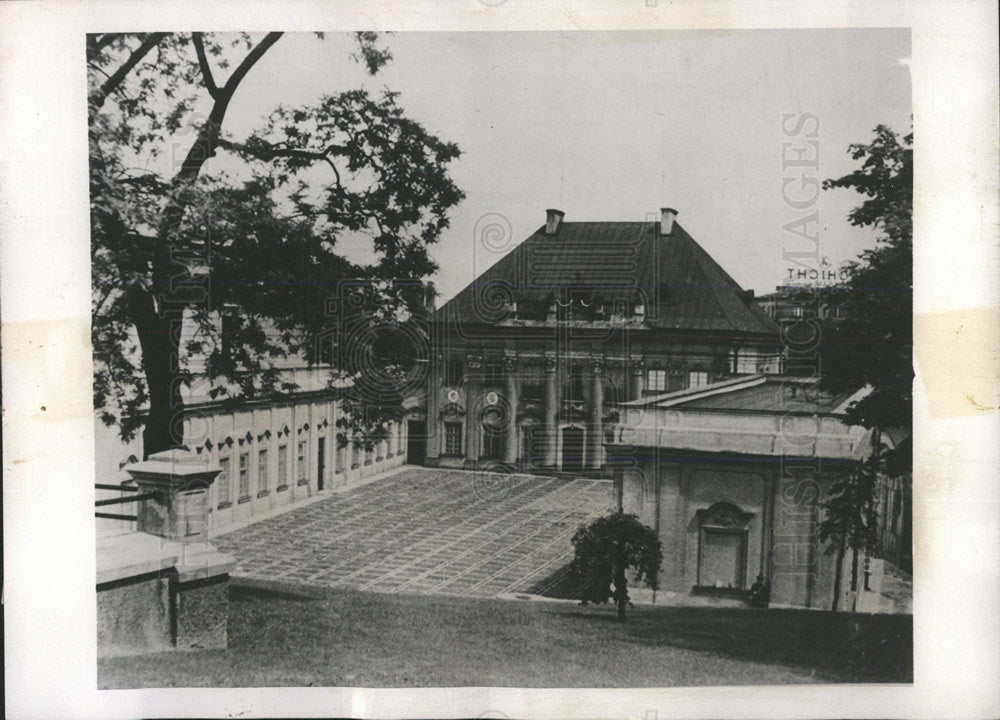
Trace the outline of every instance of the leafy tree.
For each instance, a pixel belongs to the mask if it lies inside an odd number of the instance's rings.
[[[401,386],[412,371],[413,353],[376,358],[379,342],[361,342],[410,324],[409,337],[422,337],[418,318],[427,295],[422,280],[436,268],[427,251],[448,225],[447,212],[464,197],[448,176],[447,165],[460,155],[456,145],[440,140],[404,114],[396,93],[357,90],[328,94],[309,107],[276,107],[258,131],[235,138],[226,129],[229,106],[253,70],[283,34],[94,34],[87,37],[95,406],[105,424],[117,424],[124,439],[133,437],[143,425],[142,408],[148,407],[143,434],[145,454],[181,445],[182,387],[203,376],[211,396],[236,400],[292,392],[296,387],[280,369],[283,358],[304,356],[312,363],[333,364],[342,379],[355,380],[350,405],[355,425],[375,437],[400,413]],[[373,76],[392,58],[374,33],[357,33],[355,58]],[[348,262],[337,243],[367,241],[372,257],[366,265]],[[381,369],[380,383],[355,382],[372,366]]]
[[[847,264],[848,280],[832,300],[841,306],[843,319],[825,323],[821,347],[822,385],[833,392],[847,392],[869,384],[871,392],[847,408],[847,422],[872,430],[872,456],[831,488],[831,495],[824,505],[827,517],[820,526],[821,536],[838,554],[835,597],[839,596],[840,570],[847,547],[853,549],[853,580],[857,580],[858,551],[873,551],[876,539],[876,481],[879,473],[907,477],[911,470],[911,445],[907,441],[889,449],[883,442],[884,432],[898,430],[908,437],[912,428],[912,185],[913,178],[912,131],[901,138],[885,125],[877,126],[870,144],[851,144],[848,152],[861,166],[845,176],[824,181],[824,189],[853,188],[866,199],[847,216],[854,226],[873,228],[877,232],[875,248],[863,252],[858,260]]]
[[[852,188],[867,198],[847,216],[852,225],[876,230],[876,247],[862,253],[859,259],[846,265],[849,278],[835,300],[843,310],[843,320],[825,325],[822,349],[822,382],[827,389],[837,392],[851,391],[869,383],[874,391],[852,405],[849,411],[849,422],[868,428],[910,427],[912,407],[912,132],[900,139],[888,126],[879,125],[870,144],[852,144],[849,149],[852,158],[862,161],[859,169],[840,178],[825,180],[823,189]]]
[[[632,569],[638,582],[645,580],[645,584],[654,590],[658,588],[658,575],[663,556],[661,543],[652,529],[640,522],[637,516],[618,511],[596,519],[587,526],[581,526],[571,539],[576,553],[570,569],[582,581],[583,593],[581,601],[602,604],[613,598],[617,606],[619,621],[624,622],[629,601],[627,586],[627,572]]]

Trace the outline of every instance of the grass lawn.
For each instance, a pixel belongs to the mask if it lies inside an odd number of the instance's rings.
[[[912,682],[912,625],[911,616],[862,616],[811,611],[635,606],[624,625],[616,622],[614,608],[558,603],[379,594],[234,579],[230,588],[229,650],[166,653],[99,660],[100,688],[216,686],[408,686],[639,687],[830,682]]]

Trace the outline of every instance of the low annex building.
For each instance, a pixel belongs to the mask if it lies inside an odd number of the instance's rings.
[[[754,303],[753,292],[744,291],[676,221],[677,210],[666,208],[649,220],[630,222],[568,222],[560,210],[547,210],[546,223],[443,306],[433,315],[426,416],[426,465],[471,468],[501,464],[522,471],[604,473],[605,464],[605,428],[617,421],[620,403],[706,385],[742,375],[780,372],[781,361],[777,325]]]
[[[852,469],[872,451],[872,432],[844,423],[844,410],[863,393],[831,395],[818,391],[816,378],[754,375],[623,404],[621,421],[613,427],[607,449],[614,475],[619,506],[656,530],[665,549],[659,584],[664,591],[743,598],[758,576],[770,586],[771,604],[824,609],[832,608],[836,574],[836,556],[827,554],[817,528],[823,517],[822,503],[834,481]],[[864,557],[857,577],[851,578],[850,552],[841,570],[840,609],[891,610],[878,595],[878,578],[862,577]]]
[[[328,386],[329,366],[307,366],[295,357],[282,369],[286,377],[295,381],[299,389],[286,397],[229,403],[212,399],[208,393],[211,385],[197,377],[190,387],[183,390],[183,435],[185,448],[221,471],[207,492],[207,532],[211,534],[244,525],[283,509],[291,508],[332,489],[351,485],[407,462],[407,422],[391,423],[388,436],[377,441],[370,450],[341,442],[339,429],[341,388]],[[129,498],[131,492],[128,468],[143,458],[141,435],[123,444],[115,427],[108,427],[95,418],[97,501]],[[135,510],[129,504],[116,507],[97,507],[97,536],[102,537],[133,532],[136,526]],[[414,405],[420,401],[411,397],[407,404]],[[125,490],[111,489],[125,484]]]

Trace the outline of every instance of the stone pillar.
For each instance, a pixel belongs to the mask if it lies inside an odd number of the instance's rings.
[[[467,438],[465,468],[477,468],[481,452],[482,436],[482,425],[481,418],[484,402],[482,395],[482,358],[477,356],[468,356],[465,384],[466,414],[466,432]]]
[[[598,358],[593,358],[591,364],[590,423],[589,435],[590,439],[590,449],[587,459],[587,469],[600,469],[604,464],[603,441],[603,409],[604,399],[603,374],[604,366],[602,360]]]
[[[506,396],[509,414],[507,420],[504,462],[512,465],[516,464],[519,455],[517,425],[518,401],[518,383],[516,375],[516,357],[506,357],[504,362],[506,389]]]
[[[641,400],[643,397],[645,374],[644,362],[640,359],[633,359],[630,363],[630,369],[632,382],[631,385],[631,400]]]
[[[193,535],[203,542],[207,537],[208,494],[210,485],[221,470],[218,466],[211,466],[208,459],[186,450],[175,449],[151,454],[146,461],[136,463],[125,468],[140,489],[143,498],[139,503],[137,514],[137,531],[171,540],[184,541]]]
[[[557,437],[557,420],[559,413],[559,395],[557,364],[555,356],[546,356],[544,369],[546,382],[545,423],[545,444],[544,467],[553,469],[556,465]]]
[[[426,432],[427,436],[425,461],[428,466],[436,466],[439,462],[443,441],[443,424],[440,417],[440,398],[442,391],[442,370],[444,359],[443,355],[432,351],[428,372],[426,403],[427,403]]]

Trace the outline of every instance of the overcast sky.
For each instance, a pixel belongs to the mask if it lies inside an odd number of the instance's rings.
[[[855,167],[846,150],[851,142],[867,142],[879,122],[905,133],[911,124],[908,30],[784,30],[780,31],[644,32],[398,33],[385,37],[395,59],[374,79],[346,60],[352,46],[342,37],[322,42],[310,34],[286,35],[253,72],[231,106],[230,128],[236,135],[255,126],[279,102],[295,104],[360,85],[397,90],[406,113],[443,139],[456,142],[464,152],[451,171],[467,198],[452,212],[452,225],[433,252],[441,268],[434,279],[445,301],[501,257],[495,237],[488,249],[476,238],[477,220],[505,218],[511,228],[510,249],[542,225],[547,206],[565,210],[565,221],[641,220],[665,204],[679,210],[678,222],[744,287],[768,293],[788,275],[782,249],[809,250],[806,242],[781,228],[815,208],[819,211],[820,253],[836,266],[873,244],[873,235],[848,226],[845,215],[861,199],[849,190],[825,192],[808,210],[793,209],[782,198],[783,177],[838,177]],[[782,169],[783,115],[809,112],[818,117],[819,170]]]

